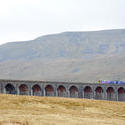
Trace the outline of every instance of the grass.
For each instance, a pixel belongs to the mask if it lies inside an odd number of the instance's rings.
[[[25,96],[11,95],[7,95],[1,94],[0,97],[0,125],[92,125],[90,124],[97,125],[125,125],[125,103],[123,102],[99,101],[97,100],[79,99],[64,98],[50,97],[41,97]]]

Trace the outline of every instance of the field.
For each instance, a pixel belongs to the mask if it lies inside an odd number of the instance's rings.
[[[2,95],[1,93],[0,98],[0,125],[125,125],[125,103],[123,102],[99,101],[97,100],[77,99],[64,98],[50,97],[39,97],[27,96],[7,95]]]

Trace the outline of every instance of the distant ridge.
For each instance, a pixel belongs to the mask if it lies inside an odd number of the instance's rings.
[[[51,34],[39,37],[33,40],[29,41],[15,42],[4,44],[0,46],[0,79],[4,79],[37,80],[69,81],[92,82],[99,80],[97,79],[116,80],[125,80],[125,70],[124,66],[125,58],[125,29],[114,29],[112,30],[91,31],[83,32],[66,32],[55,34]]]

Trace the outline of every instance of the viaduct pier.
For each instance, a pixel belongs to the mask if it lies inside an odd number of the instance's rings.
[[[79,98],[83,98],[94,99],[103,100],[120,101],[125,101],[125,85],[121,84],[108,84],[90,83],[86,83],[68,82],[60,82],[42,81],[37,81],[19,80],[0,80],[0,93],[9,94],[25,95],[40,96],[55,96],[60,97]]]

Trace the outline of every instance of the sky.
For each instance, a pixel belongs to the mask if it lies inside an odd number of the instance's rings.
[[[31,40],[43,35],[50,34],[58,33],[68,31],[92,31],[110,29],[121,29],[125,28],[125,0],[0,0],[0,44],[7,43],[5,42],[20,41],[24,41]]]

